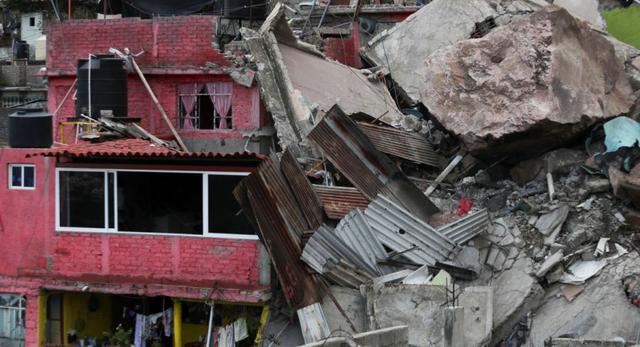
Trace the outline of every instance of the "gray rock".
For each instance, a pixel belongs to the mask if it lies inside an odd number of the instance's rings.
[[[423,85],[420,77],[425,75],[424,59],[439,49],[469,38],[478,23],[493,17],[498,25],[509,22],[514,15],[530,13],[539,7],[522,0],[434,0],[392,28],[382,32],[371,40],[364,53],[378,65],[388,67],[393,79],[413,102],[418,102]]]
[[[552,4],[562,7],[574,16],[586,21],[590,23],[595,29],[605,30],[606,24],[599,11],[599,1],[595,0],[555,0]]]
[[[562,261],[563,256],[563,252],[561,251],[557,251],[557,252],[547,258],[540,266],[537,272],[536,273],[536,277],[541,278],[542,278],[551,270]]]
[[[521,162],[510,170],[511,177],[517,182],[521,184],[525,184],[534,180],[541,180],[545,178],[547,171],[557,176],[557,174],[564,175],[568,174],[570,170],[580,164],[583,164],[587,157],[586,153],[583,151],[563,148],[551,151],[539,157]]]
[[[520,158],[537,155],[571,140],[598,121],[629,111],[635,100],[632,89],[622,65],[617,62],[613,47],[607,40],[563,9],[555,7],[547,7],[537,12],[497,28],[482,38],[463,41],[432,53],[425,61],[426,67],[421,92],[421,101],[435,118],[447,129],[460,137],[466,146],[477,154],[495,158],[515,154]]]

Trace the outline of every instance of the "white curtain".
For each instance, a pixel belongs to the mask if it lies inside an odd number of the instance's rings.
[[[206,86],[212,102],[214,106],[215,110],[220,117],[220,122],[218,128],[223,129],[229,128],[228,117],[229,112],[231,108],[232,100],[232,94],[233,82],[217,82],[215,83],[208,83]]]

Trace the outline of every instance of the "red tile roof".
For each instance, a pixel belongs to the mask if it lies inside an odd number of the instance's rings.
[[[26,156],[51,156],[75,158],[104,157],[140,157],[157,158],[161,157],[168,158],[190,158],[233,159],[261,160],[268,157],[262,154],[250,152],[223,153],[213,152],[193,152],[187,153],[167,148],[142,139],[120,139],[98,143],[84,143],[54,147],[41,151],[31,153]]]

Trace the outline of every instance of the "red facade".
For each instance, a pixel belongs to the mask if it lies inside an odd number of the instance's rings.
[[[87,285],[96,292],[202,299],[207,295],[211,299],[232,302],[260,302],[269,297],[268,259],[258,240],[199,236],[172,236],[157,234],[97,233],[56,230],[56,169],[63,165],[78,167],[85,165],[63,157],[26,156],[43,150],[0,148],[1,179],[0,192],[0,292],[24,295],[27,299],[26,346],[36,346],[44,328],[38,324],[38,293],[42,290],[77,290],[80,284]],[[88,53],[106,53],[111,47],[145,53],[136,58],[151,86],[176,128],[179,110],[178,85],[190,83],[232,82],[222,68],[230,66],[222,54],[212,46],[215,18],[208,16],[191,16],[144,20],[133,18],[117,20],[77,20],[54,25],[48,31],[47,72],[49,86],[48,107],[51,113],[57,109],[76,77],[76,60],[88,57]],[[232,91],[233,129],[179,130],[184,138],[244,141],[243,134],[266,126],[266,118],[260,103],[257,85],[249,88],[234,83]],[[129,74],[128,89],[129,116],[141,118],[140,125],[158,137],[170,138],[169,129],[136,74]],[[35,164],[35,189],[9,189],[9,164]],[[59,132],[59,124],[74,116],[74,102],[69,98],[54,118],[54,140],[73,145],[75,130],[69,125],[64,126],[65,138]],[[174,170],[190,170],[196,163],[185,169],[180,159],[166,161],[161,165],[138,162],[136,156],[126,157],[128,168]],[[250,171],[258,164],[234,164],[223,158],[214,158],[198,171],[235,170],[242,172]],[[125,164],[111,164],[103,157],[99,165],[117,168]]]

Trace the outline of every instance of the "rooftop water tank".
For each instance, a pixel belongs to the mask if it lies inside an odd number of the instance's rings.
[[[52,116],[42,109],[18,109],[17,111],[9,115],[9,146],[13,148],[47,148],[51,146],[53,141],[52,120]]]
[[[89,87],[91,90],[91,118],[98,118],[101,116],[124,117],[128,117],[127,100],[127,72],[124,61],[111,55],[98,55],[88,59],[82,59],[78,60],[77,71],[78,84],[76,106],[76,117],[82,114],[89,115]],[[89,81],[89,71],[91,71],[90,82]]]

